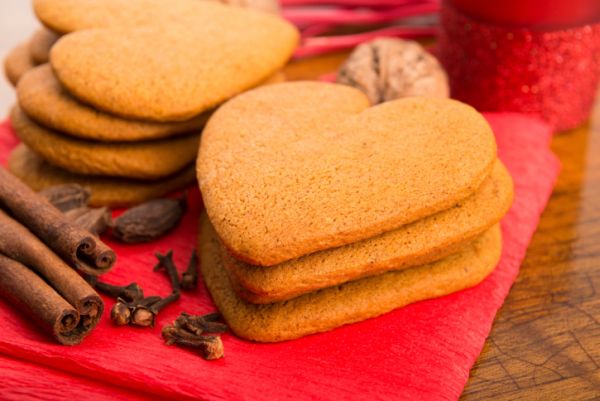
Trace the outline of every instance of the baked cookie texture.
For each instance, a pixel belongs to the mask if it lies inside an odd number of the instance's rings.
[[[5,75],[9,82],[14,86],[16,86],[20,78],[28,71],[35,67],[34,61],[31,57],[29,50],[29,41],[18,45],[8,53],[4,61],[4,69]]]
[[[477,285],[493,270],[499,260],[501,252],[501,237],[500,228],[496,225],[456,254],[431,264],[377,275],[307,294],[288,301],[264,305],[250,304],[239,298],[229,281],[221,259],[221,248],[217,235],[207,217],[203,215],[201,219],[201,230],[199,244],[200,265],[206,285],[217,307],[233,332],[240,337],[261,342],[272,342],[289,340],[371,318],[418,301],[435,298]]]
[[[148,1],[148,9],[139,6],[145,2],[127,2],[101,2],[105,10],[100,15],[109,11],[111,5],[119,4],[123,13],[132,7],[139,15],[129,20],[129,25],[78,31],[63,37],[53,46],[50,59],[56,77],[73,96],[101,110],[124,117],[156,121],[179,121],[189,119],[266,80],[282,67],[292,54],[297,44],[299,35],[295,27],[278,17],[265,13],[203,1]],[[155,7],[158,15],[150,25],[134,25]],[[189,10],[178,15],[175,11],[183,3]],[[60,11],[53,0],[49,7]],[[111,23],[117,24],[119,18],[115,17]],[[41,11],[37,14],[46,23]],[[83,27],[96,26],[92,22]],[[99,15],[89,16],[95,20]]]
[[[159,0],[88,0],[84,1],[76,0],[33,0],[34,11],[39,20],[46,26],[56,32],[63,33],[68,33],[80,30],[116,26],[135,26],[197,18],[199,14],[216,11],[206,11],[219,9],[198,1],[182,0],[170,0],[166,2]],[[252,8],[250,3],[247,7]]]
[[[204,129],[198,159],[198,180],[208,214],[219,236],[235,258],[254,265],[271,266],[318,251],[352,243],[375,236],[452,207],[475,192],[489,175],[496,160],[496,146],[493,134],[485,119],[470,106],[448,99],[409,98],[392,101],[371,107],[363,92],[341,85],[317,82],[294,82],[261,87],[238,96],[226,103],[215,112]]]
[[[77,174],[132,178],[143,180],[154,180],[166,177],[176,173],[194,161],[196,157],[200,133],[161,140],[131,143],[106,143],[87,141],[70,137],[43,127],[28,117],[18,105],[11,110],[11,119],[13,127],[18,137],[32,150],[52,165]]]
[[[31,57],[36,64],[41,64],[49,62],[49,57],[50,49],[59,38],[60,36],[56,33],[46,28],[39,28],[33,35],[29,43],[29,49]]]
[[[195,169],[193,165],[188,166],[172,175],[159,180],[151,181],[144,181],[120,178],[89,176],[75,174],[51,165],[21,143],[11,153],[8,163],[9,170],[32,188],[37,191],[53,186],[74,183],[87,187],[91,190],[91,196],[89,202],[90,206],[95,207],[105,206],[112,207],[126,207],[164,196],[174,191],[180,190],[186,187],[195,180]]]
[[[491,227],[499,222],[509,209],[513,198],[513,186],[511,177],[501,162],[497,160],[491,174],[474,194],[449,209],[378,236],[340,247],[321,251],[269,267],[254,266],[237,260],[228,252],[223,253],[223,264],[240,297],[248,302],[260,304],[282,301],[310,292],[367,276],[383,273],[390,270],[399,270],[432,262],[440,259],[458,251]]]
[[[200,132],[210,115],[209,111],[189,120],[180,122],[160,123],[124,119],[98,110],[75,99],[66,91],[55,77],[49,64],[44,64],[29,71],[24,75],[17,86],[17,95],[19,103],[24,112],[34,120],[44,126],[79,138],[98,141],[117,142],[139,141],[163,138],[191,132]]]

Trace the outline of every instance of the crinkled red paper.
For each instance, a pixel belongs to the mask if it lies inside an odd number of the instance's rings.
[[[538,120],[516,114],[486,114],[497,136],[500,156],[514,177],[516,193],[513,207],[503,221],[504,247],[501,262],[494,272],[477,287],[438,299],[417,303],[377,318],[343,327],[333,331],[279,344],[259,344],[241,340],[227,333],[223,338],[226,354],[223,360],[207,362],[192,351],[164,345],[160,335],[161,326],[170,322],[183,310],[192,313],[206,313],[215,309],[203,285],[194,293],[185,295],[161,314],[154,330],[112,326],[106,315],[96,329],[80,346],[69,347],[57,345],[10,305],[0,300],[0,354],[0,398],[16,400],[41,399],[94,399],[91,393],[99,394],[98,399],[142,399],[161,398],[219,400],[452,400],[458,398],[467,380],[470,369],[480,352],[495,316],[517,275],[529,242],[552,190],[559,168],[556,158],[549,150],[550,128]],[[135,280],[145,288],[147,294],[166,294],[169,289],[166,278],[152,271],[154,252],[174,249],[177,263],[183,267],[196,243],[196,229],[201,200],[197,190],[190,194],[190,208],[179,228],[166,237],[152,244],[129,246],[112,243],[119,257],[116,267],[106,277],[106,281],[123,284]],[[16,142],[6,122],[0,126],[0,162],[4,162],[9,151]],[[109,309],[113,301],[106,299]]]

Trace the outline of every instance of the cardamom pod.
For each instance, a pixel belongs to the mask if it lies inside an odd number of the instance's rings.
[[[112,232],[115,237],[120,240],[127,243],[133,243],[148,242],[160,237],[176,226],[180,220],[186,208],[185,196],[178,199],[158,199],[149,201],[127,210],[115,220]]]
[[[97,208],[80,207],[75,209],[70,210],[64,213],[69,219],[71,221],[77,225],[89,231],[96,236],[103,234],[112,224],[112,216],[110,211],[107,207]]]
[[[39,192],[43,196],[58,209],[63,212],[87,206],[91,194],[90,190],[77,184],[64,184],[66,185],[61,185],[49,187]]]

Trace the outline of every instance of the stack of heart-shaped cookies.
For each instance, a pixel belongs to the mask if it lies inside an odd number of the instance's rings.
[[[207,214],[202,215],[199,244],[202,270],[207,288],[233,331],[241,337],[264,342],[287,340],[367,319],[417,301],[446,295],[478,284],[495,268],[501,253],[501,235],[498,223],[507,212],[514,196],[511,177],[497,157],[494,135],[484,118],[470,106],[448,99],[410,98],[392,101],[371,107],[364,93],[346,86],[313,82],[295,82],[257,88],[231,99],[216,111],[207,124],[202,139],[196,171]]]
[[[34,0],[34,11],[47,30],[33,38],[28,48],[30,58],[44,63],[18,75],[7,67],[7,75],[17,82],[18,103],[11,112],[12,125],[22,142],[11,155],[9,166],[14,173],[35,189],[68,182],[75,182],[92,188],[91,204],[114,206],[136,203],[179,189],[193,181],[195,176],[193,164],[196,159],[200,134],[209,116],[218,105],[235,95],[256,86],[279,79],[279,72],[294,51],[298,36],[296,29],[276,15],[206,1],[184,0]]]

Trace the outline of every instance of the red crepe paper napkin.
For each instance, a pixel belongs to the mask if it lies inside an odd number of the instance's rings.
[[[278,344],[259,344],[241,340],[230,334],[223,335],[226,358],[208,363],[193,351],[164,345],[160,336],[161,326],[172,321],[180,312],[203,313],[213,311],[214,307],[203,285],[192,294],[186,293],[178,303],[167,308],[160,316],[154,329],[112,327],[106,314],[96,330],[79,346],[67,347],[55,344],[6,302],[0,300],[0,352],[15,357],[102,382],[99,386],[116,385],[115,396],[125,388],[160,397],[213,400],[368,400],[452,400],[458,398],[468,378],[469,371],[480,352],[496,314],[516,277],[528,244],[551,192],[560,166],[549,148],[551,129],[539,120],[513,113],[486,114],[497,136],[500,156],[514,177],[516,194],[513,207],[502,223],[504,246],[501,261],[495,271],[477,287],[448,296],[411,305],[374,319],[350,325],[328,332]],[[150,244],[131,246],[110,242],[119,256],[115,269],[104,277],[106,281],[117,283],[139,282],[148,294],[166,295],[169,290],[168,280],[153,272],[154,252],[174,249],[176,261],[182,270],[196,242],[196,229],[201,200],[198,191],[190,192],[190,207],[181,225],[165,238]],[[4,157],[15,143],[7,123],[0,127],[0,157]],[[22,366],[23,371],[31,370],[32,384],[36,379],[36,366]],[[56,387],[64,387],[67,395],[69,386],[57,382]],[[114,303],[106,298],[108,310]]]
[[[32,401],[65,399],[76,400],[112,401],[116,399],[124,401],[146,401],[150,399],[131,390],[120,388],[107,384],[50,368],[30,362],[0,355],[0,399],[8,401]]]

